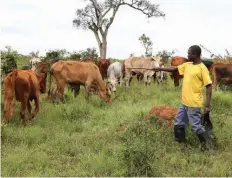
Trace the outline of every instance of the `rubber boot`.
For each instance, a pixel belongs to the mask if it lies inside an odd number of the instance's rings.
[[[185,126],[181,125],[175,125],[174,127],[175,141],[180,142],[184,142],[185,140]]]
[[[202,151],[207,150],[211,147],[212,143],[212,140],[210,136],[207,131],[204,132],[200,134],[197,134],[198,137],[200,142],[201,142],[201,149]]]

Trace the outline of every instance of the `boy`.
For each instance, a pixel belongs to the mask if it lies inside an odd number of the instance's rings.
[[[208,134],[205,130],[202,124],[201,119],[201,114],[200,110],[203,105],[203,90],[204,85],[206,88],[206,101],[204,109],[204,113],[210,113],[210,103],[212,92],[212,82],[209,75],[209,71],[201,61],[201,48],[196,45],[189,47],[188,54],[188,58],[190,62],[183,63],[182,65],[177,66],[173,66],[165,68],[154,68],[154,70],[159,71],[164,71],[173,72],[177,70],[179,71],[180,75],[184,75],[183,76],[182,97],[180,106],[175,120],[174,129],[175,139],[177,142],[181,142],[185,141],[185,128],[189,120],[191,125],[192,129],[197,135],[203,147],[210,142],[210,138]]]

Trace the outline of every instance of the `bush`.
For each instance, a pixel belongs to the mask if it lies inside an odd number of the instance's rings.
[[[2,72],[6,74],[11,72],[12,70],[17,68],[17,59],[19,58],[19,54],[16,52],[18,51],[12,50],[13,49],[9,46],[4,47],[8,50],[4,51],[1,51],[1,66]]]

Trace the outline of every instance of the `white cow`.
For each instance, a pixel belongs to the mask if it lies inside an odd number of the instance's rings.
[[[150,85],[152,76],[156,73],[157,80],[158,79],[159,79],[158,81],[163,78],[163,72],[155,72],[154,70],[150,70],[148,69],[152,69],[155,67],[160,67],[160,63],[161,57],[158,56],[154,57],[155,56],[146,58],[140,57],[131,57],[124,61],[125,68],[125,71],[126,85],[128,88],[131,80],[132,74],[132,73],[141,74],[144,76],[144,80],[146,85]]]
[[[123,76],[122,69],[122,64],[119,62],[115,62],[111,64],[110,65],[107,70],[107,73],[108,83],[107,83],[109,90],[115,92],[116,90],[117,84],[119,83],[121,87],[122,83]]]
[[[158,85],[163,81],[167,74],[165,72],[161,71],[160,72],[156,72],[154,75],[154,82],[156,80],[158,84]],[[159,62],[159,67],[164,68],[164,63],[163,62]]]
[[[33,58],[29,61],[32,68],[30,69],[34,71],[35,71],[36,67],[36,63],[42,62],[43,61],[39,58],[33,57],[35,58]]]

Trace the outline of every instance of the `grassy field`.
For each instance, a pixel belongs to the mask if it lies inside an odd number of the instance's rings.
[[[188,127],[187,134],[188,143],[184,144],[175,143],[173,137],[173,128],[168,128],[166,124],[153,117],[148,120],[143,119],[153,105],[167,105],[178,107],[180,103],[180,88],[174,88],[172,81],[168,81],[162,86],[153,83],[149,88],[146,88],[143,83],[139,83],[134,79],[130,88],[118,88],[116,96],[113,96],[113,105],[107,105],[97,96],[92,94],[87,102],[85,101],[83,87],[79,96],[75,99],[70,91],[65,90],[66,100],[66,104],[52,104],[45,100],[46,95],[41,95],[40,111],[36,117],[27,127],[23,127],[19,114],[19,102],[17,106],[16,114],[8,124],[1,127],[1,176],[104,176],[232,176],[232,156],[231,152],[232,148],[232,95],[231,91],[214,91],[212,99],[212,110],[211,115],[214,126],[213,132],[217,139],[217,143],[216,147],[206,152],[201,152],[199,148],[199,141],[195,134]],[[3,109],[3,102],[0,107]]]

